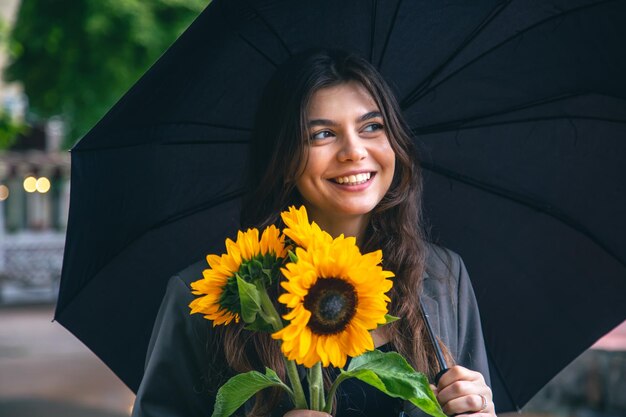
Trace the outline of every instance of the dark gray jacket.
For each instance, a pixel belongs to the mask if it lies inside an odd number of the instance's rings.
[[[211,356],[211,325],[200,314],[190,315],[188,305],[194,297],[188,284],[202,277],[202,270],[207,268],[206,262],[202,261],[192,265],[170,279],[153,330],[147,354],[145,372],[133,409],[132,417],[191,417],[210,416],[213,406],[215,390],[210,394],[207,389],[206,376],[215,362]],[[452,251],[430,244],[429,249],[422,299],[425,309],[429,312],[432,329],[444,342],[459,365],[481,372],[490,385],[488,366],[477,304],[466,269],[460,257]],[[404,409],[411,416],[421,416],[421,412],[407,402]],[[275,415],[282,415],[283,410],[279,410]]]

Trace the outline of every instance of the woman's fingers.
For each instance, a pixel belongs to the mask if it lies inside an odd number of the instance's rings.
[[[492,393],[490,388],[486,384],[483,376],[479,373],[460,366],[454,366],[441,377],[438,386],[437,398],[441,405],[444,412],[449,415],[460,415],[482,413],[493,416],[495,412],[492,400]]]
[[[455,398],[442,405],[443,412],[449,415],[485,412],[489,410],[490,402],[485,395],[479,394],[470,394]]]
[[[451,384],[459,380],[476,381],[480,383],[485,384],[484,378],[481,373],[474,371],[468,369],[457,365],[452,367],[446,372],[442,375],[439,381],[438,385],[439,391]]]

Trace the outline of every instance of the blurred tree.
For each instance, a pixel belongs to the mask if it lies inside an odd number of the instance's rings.
[[[26,132],[26,127],[24,123],[15,119],[12,115],[7,113],[4,107],[4,103],[0,103],[0,150],[9,148],[15,141],[18,135],[18,134]],[[8,23],[0,17],[0,53],[8,57],[13,56],[17,45],[11,41],[9,35],[10,29]]]
[[[42,117],[62,115],[68,126],[65,146],[69,147],[92,127],[120,97],[149,67],[186,28],[210,0],[22,0],[16,21],[11,36],[16,45],[12,60],[4,73],[8,81],[18,80],[22,82],[32,111]]]
[[[13,145],[17,139],[19,134],[25,133],[29,130],[26,125],[20,122],[15,121],[7,114],[0,109],[0,150],[7,149]]]

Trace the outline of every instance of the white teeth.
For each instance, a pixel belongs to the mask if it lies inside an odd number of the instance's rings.
[[[354,175],[346,176],[342,177],[338,177],[334,179],[337,183],[341,184],[352,185],[357,185],[367,182],[371,177],[371,173],[361,173]]]

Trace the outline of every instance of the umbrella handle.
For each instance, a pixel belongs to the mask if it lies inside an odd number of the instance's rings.
[[[447,364],[440,345],[437,340],[430,324],[429,317],[423,304],[420,299],[420,312],[424,321],[427,330],[428,336],[434,348],[438,364],[439,364],[440,371],[435,375],[434,380],[435,385],[438,385],[440,379],[442,375],[448,371]],[[401,411],[397,417],[408,417],[408,413]]]
[[[442,369],[435,375],[434,379],[435,385],[438,385],[440,379],[443,375],[444,374],[449,370],[447,367],[446,369]]]
[[[439,380],[444,373],[448,371],[447,364],[440,345],[435,336],[429,321],[429,316],[426,311],[423,303],[420,300],[420,308],[423,320],[426,326],[427,332],[431,342],[434,348],[437,360],[440,370],[435,376],[434,380],[435,384],[438,384]]]

